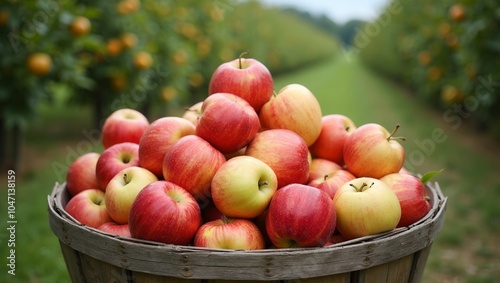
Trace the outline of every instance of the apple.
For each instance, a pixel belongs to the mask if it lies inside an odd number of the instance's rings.
[[[128,218],[131,206],[138,194],[144,187],[153,182],[158,180],[155,174],[144,168],[135,166],[134,166],[123,169],[112,178],[106,187],[105,196],[108,212],[112,219],[119,224],[124,224],[128,223]]]
[[[98,227],[97,229],[107,233],[110,234],[125,237],[131,238],[131,236],[128,223],[126,224],[118,224],[114,222],[106,222]]]
[[[328,193],[329,196],[333,199],[335,194],[339,187],[352,180],[356,178],[353,174],[346,170],[342,169],[333,172],[329,174],[325,174],[325,175],[309,182],[308,185],[315,187]]]
[[[266,66],[257,60],[252,58],[241,58],[247,53],[243,52],[239,58],[232,61],[221,64],[213,73],[209,83],[209,95],[216,93],[232,93],[246,100],[254,109],[258,113],[264,104],[270,100],[274,90],[274,85],[272,76]]]
[[[110,180],[119,172],[125,168],[133,166],[139,166],[139,145],[135,143],[127,142],[116,144],[104,150],[101,154],[97,162],[96,167],[96,177],[100,187],[103,190],[105,190]]]
[[[191,194],[181,187],[168,181],[161,180],[152,183],[145,187],[138,195],[131,208],[129,218],[129,227],[132,237],[140,239],[178,245],[188,245],[192,240],[201,224],[201,218],[200,209],[195,199]]]
[[[297,134],[289,130],[283,129],[272,129],[259,132],[251,143],[247,147],[245,154],[256,158],[269,165],[276,175],[278,182],[278,188],[294,183],[306,184],[309,176],[309,152],[305,141]]]
[[[202,113],[199,119],[196,128],[196,134],[207,141],[218,150],[225,154],[234,152],[246,146],[255,136],[260,128],[259,118],[257,114],[250,104],[242,98],[229,93],[214,93],[205,99],[202,106]]]
[[[308,146],[311,146],[316,140],[320,134],[322,126],[322,111],[319,103],[315,96],[305,86],[298,84],[289,84],[281,89],[277,94],[272,96],[270,100],[264,105],[259,113],[261,124],[264,129],[287,129],[293,131],[303,138]]]
[[[80,192],[84,190],[91,189],[101,189],[97,180],[96,175],[96,165],[99,158],[101,154],[94,152],[90,152],[82,155],[78,157],[73,161],[68,169],[66,176],[66,187],[71,196],[74,196]]]
[[[103,190],[93,189],[87,189],[77,194],[70,199],[65,207],[66,212],[82,224],[86,225],[90,227],[96,228],[103,224],[112,220],[109,215],[107,209],[105,202],[105,198]]]
[[[251,221],[247,219],[224,218],[211,221],[203,224],[196,233],[194,240],[194,246],[201,247],[239,250],[255,250],[264,249],[265,245],[263,237],[258,227]]]
[[[335,194],[333,201],[336,207],[337,223],[337,228],[341,235],[347,239],[351,239],[380,233],[393,230],[397,225],[401,216],[401,208],[396,194],[383,182],[378,179],[366,177],[362,177],[349,181],[339,188]]]
[[[326,159],[318,158],[312,158],[310,163],[309,176],[308,182],[310,182],[319,178],[324,178],[325,176],[326,175],[331,174],[338,170],[340,170],[343,168],[341,166],[334,162]]]
[[[212,179],[219,168],[226,160],[223,154],[210,145],[207,141],[196,135],[190,135],[181,138],[174,144],[171,147],[165,155],[163,162],[163,174],[164,180],[172,182],[180,186],[189,192],[198,200],[203,200],[210,197],[210,188]]]
[[[403,166],[405,158],[405,152],[403,146],[396,140],[405,140],[405,138],[393,136],[399,127],[399,123],[393,132],[389,133],[383,126],[375,123],[369,123],[361,126],[352,132],[345,141],[344,150],[344,158],[345,164],[350,172],[357,177],[369,177],[378,179],[386,175],[399,172]]]
[[[309,148],[313,157],[330,160],[340,165],[344,165],[343,154],[344,145],[347,138],[356,128],[354,122],[349,118],[341,114],[331,114],[322,117],[322,126],[320,134],[314,143]]]
[[[266,230],[269,237],[275,247],[280,248],[305,247],[322,246],[326,244],[335,230],[336,222],[336,214],[333,201],[327,193],[307,185],[297,184],[290,184],[278,190],[274,195],[268,209],[266,223]]]
[[[418,177],[405,173],[395,173],[383,176],[380,180],[387,184],[395,193],[398,198],[401,208],[401,218],[397,226],[398,227],[406,227],[416,222],[425,216],[429,212],[431,207],[430,200],[425,185]]]
[[[149,170],[155,174],[158,178],[162,178],[162,171],[164,155],[173,144],[182,137],[195,134],[195,126],[188,120],[178,117],[169,117],[160,118],[152,122],[143,134],[139,144],[139,162],[140,166]]]
[[[123,108],[115,111],[107,117],[102,127],[102,131],[101,135],[102,143],[105,149],[110,147],[115,144],[126,142],[139,143],[142,136],[149,124],[148,119],[140,112],[136,110],[127,108]]]
[[[276,175],[269,165],[258,159],[251,156],[239,156],[231,159],[222,164],[213,177],[211,184],[211,192],[213,201],[218,210],[226,216],[236,218],[253,218],[262,214],[267,207],[277,189],[278,183]]]
[[[196,103],[190,107],[186,109],[182,116],[182,118],[183,118],[189,121],[195,126],[198,124],[198,120],[201,115],[201,109],[203,102],[204,101],[201,101]]]

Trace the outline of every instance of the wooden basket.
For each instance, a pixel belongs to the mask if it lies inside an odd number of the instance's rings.
[[[59,240],[69,274],[73,282],[226,282],[233,280],[240,282],[270,281],[279,282],[388,282],[420,282],[432,243],[444,225],[444,213],[447,199],[442,193],[437,183],[428,183],[427,187],[432,206],[430,211],[423,219],[409,227],[401,228],[385,233],[356,239],[321,248],[269,249],[257,251],[241,251],[223,250],[171,245],[116,236],[82,225],[65,212],[64,208],[70,197],[64,185],[56,184],[52,193],[48,198],[50,227]]]

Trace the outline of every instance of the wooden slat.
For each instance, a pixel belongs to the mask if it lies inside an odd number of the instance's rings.
[[[418,283],[421,281],[425,268],[426,263],[428,258],[430,254],[431,248],[432,245],[430,245],[425,248],[415,253],[410,275],[408,280],[406,281],[409,283]]]
[[[338,274],[319,277],[310,278],[302,279],[287,280],[286,282],[289,283],[350,283],[350,273],[341,273],[343,274]]]
[[[61,241],[59,241],[62,254],[64,258],[69,275],[73,283],[85,283],[86,281],[84,276],[82,272],[80,259],[79,252],[68,246]]]

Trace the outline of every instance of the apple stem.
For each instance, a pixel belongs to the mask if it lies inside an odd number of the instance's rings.
[[[239,59],[239,69],[242,69],[242,58],[243,56],[248,54],[249,52],[249,50],[246,50],[240,54]]]
[[[359,188],[357,187],[353,184],[349,184],[350,186],[354,188],[357,192],[362,192],[364,187],[368,186],[366,185],[368,184],[364,183]]]
[[[130,180],[129,180],[127,175],[126,172],[123,176],[124,181],[127,185],[128,184]]]
[[[345,129],[345,131],[349,131],[350,127],[348,125]]]
[[[324,177],[324,181],[326,181],[328,179],[329,175],[327,174],[325,174]]]
[[[425,196],[424,197],[424,198],[426,201],[430,201],[430,197],[427,195]]]
[[[260,189],[261,186],[265,186],[269,185],[269,182],[267,181],[259,181],[258,185]]]
[[[392,132],[387,139],[387,141],[394,140],[399,140],[406,141],[406,138],[404,137],[393,137],[393,136],[397,131],[400,127],[400,124],[398,123],[395,128]]]

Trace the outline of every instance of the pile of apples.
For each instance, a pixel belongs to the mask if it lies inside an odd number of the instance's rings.
[[[187,110],[182,117],[166,116],[151,122],[137,110],[119,109],[108,117],[102,127],[103,151],[83,154],[72,163],[67,173],[66,187],[71,197],[65,210],[80,223],[111,234],[171,244],[239,250],[300,247],[321,247],[347,240],[388,231],[413,224],[429,212],[430,205],[424,183],[403,168],[405,151],[394,135],[399,125],[391,133],[379,124],[371,123],[357,127],[350,118],[339,114],[323,115],[319,102],[306,86],[291,83],[275,94],[272,75],[259,60],[241,57],[222,64],[212,74],[207,97]]]

